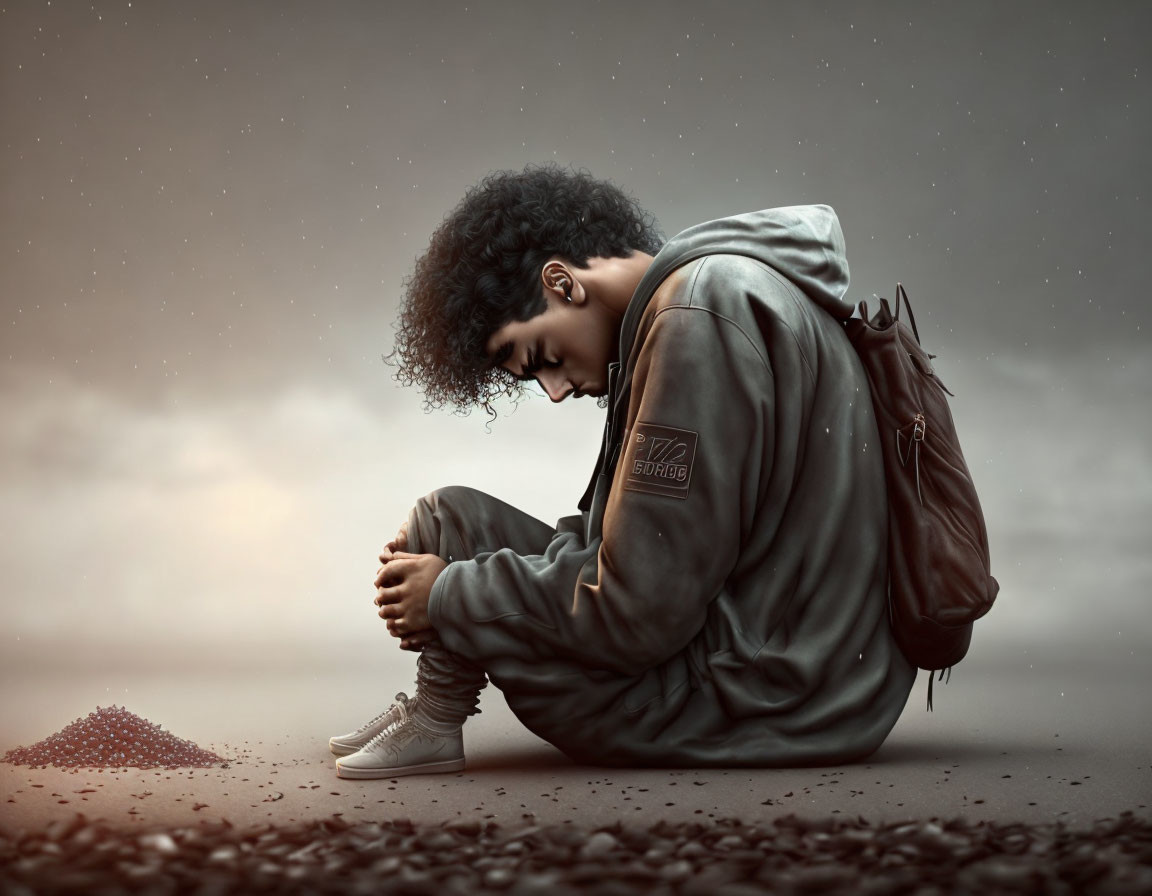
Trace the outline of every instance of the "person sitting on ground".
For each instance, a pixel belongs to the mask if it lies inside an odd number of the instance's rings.
[[[400,383],[421,383],[430,406],[483,407],[534,379],[553,402],[593,395],[608,409],[601,453],[577,512],[551,526],[480,490],[449,485],[419,499],[380,557],[375,603],[401,648],[417,651],[416,690],[353,732],[330,739],[340,777],[374,778],[463,769],[462,722],[478,711],[479,692],[491,679],[523,725],[578,763],[606,766],[749,767],[833,765],[864,759],[884,742],[906,703],[916,672],[893,640],[887,608],[887,500],[879,437],[866,376],[841,322],[859,311],[844,297],[850,278],[839,219],[827,204],[776,207],[705,221],[663,241],[652,215],[609,181],[551,164],[490,174],[444,219],[408,281],[397,337]]]

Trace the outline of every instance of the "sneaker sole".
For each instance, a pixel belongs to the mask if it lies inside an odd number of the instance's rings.
[[[389,778],[408,775],[431,773],[440,773],[462,771],[465,767],[465,759],[453,760],[409,766],[386,768],[365,768],[345,767],[337,763],[336,769],[338,777],[352,779],[370,779]]]
[[[333,754],[339,757],[346,756],[358,751],[361,747],[357,746],[350,746],[338,744],[330,742],[330,749]]]

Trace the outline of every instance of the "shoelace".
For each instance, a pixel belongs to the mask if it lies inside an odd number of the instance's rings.
[[[408,707],[408,699],[401,700],[398,694],[398,702],[393,707],[398,710],[398,717],[394,720],[380,732],[368,741],[363,749],[367,750],[379,745],[405,726],[411,719]]]
[[[404,692],[399,692],[395,698],[396,702],[372,719],[356,730],[358,734],[366,731],[371,728],[384,718],[395,710],[398,705],[402,705],[407,710],[409,699]]]

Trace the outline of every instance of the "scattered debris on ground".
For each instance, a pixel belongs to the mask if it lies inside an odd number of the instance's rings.
[[[1042,824],[925,820],[870,825],[865,819],[802,819],[792,814],[763,825],[747,825],[732,818],[705,823],[660,823],[645,829],[622,824],[585,828],[574,823],[509,827],[467,818],[422,826],[405,819],[350,824],[337,818],[292,825],[240,829],[225,821],[175,828],[128,832],[78,815],[38,830],[0,833],[0,892],[212,894],[285,893],[350,894],[506,892],[510,894],[693,894],[721,896],[762,893],[883,894],[1091,893],[1115,896],[1152,893],[1152,824],[1124,811],[1119,818],[1097,819],[1089,829],[1071,829],[1061,822]]]

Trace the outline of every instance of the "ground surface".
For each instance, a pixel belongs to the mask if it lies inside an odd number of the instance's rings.
[[[1139,819],[1152,820],[1152,717],[1145,692],[1149,668],[1146,657],[997,659],[972,653],[946,682],[934,682],[934,712],[925,712],[927,673],[921,673],[900,721],[882,748],[864,763],[819,769],[619,769],[578,766],[519,725],[494,687],[484,690],[480,712],[465,725],[466,770],[461,773],[356,782],[336,778],[326,737],[348,730],[389,704],[397,690],[412,692],[411,682],[391,672],[382,685],[357,674],[160,674],[118,673],[98,678],[69,673],[27,676],[7,671],[0,687],[0,751],[39,740],[100,705],[116,703],[227,758],[227,767],[183,770],[78,770],[0,765],[0,830],[33,829],[78,813],[113,826],[193,825],[227,818],[234,825],[284,824],[322,819],[435,822],[464,818],[503,825],[575,822],[589,826],[624,822],[635,825],[737,818],[750,825],[789,815],[813,818],[861,816],[874,823],[907,819],[951,819],[1065,823],[1079,826],[1129,810]]]

